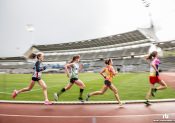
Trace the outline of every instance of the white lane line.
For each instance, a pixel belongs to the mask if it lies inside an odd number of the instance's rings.
[[[0,103],[4,103],[19,104],[43,104],[43,101],[23,101],[7,100],[0,100]],[[115,101],[89,101],[87,102],[82,103],[84,104],[117,104],[117,102]],[[155,103],[159,103],[164,102],[166,103],[171,102],[175,102],[175,98],[171,98],[173,99],[158,99],[150,100],[150,102]],[[61,101],[57,102],[54,102],[54,104],[82,104],[81,102],[77,101]],[[123,100],[123,103],[126,104],[138,103],[142,103],[146,101],[144,100]]]
[[[96,123],[96,117],[92,117],[92,123]]]
[[[98,118],[121,118],[136,117],[144,117],[159,116],[163,116],[163,114],[152,114],[138,115],[124,115],[110,116],[97,116],[99,115],[95,116],[80,116],[82,115],[78,116],[71,116],[73,115],[69,116],[46,116],[32,115],[22,115],[8,114],[0,114],[0,116],[7,117],[20,117],[35,118],[95,118],[93,117]],[[175,115],[175,113],[165,113],[170,116],[171,115]]]

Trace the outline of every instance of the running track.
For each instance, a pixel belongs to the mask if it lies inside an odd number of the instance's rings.
[[[116,104],[109,104],[89,105],[85,104],[79,105],[48,105],[50,106],[39,104],[16,104],[0,103],[0,123],[131,123],[129,122],[136,123],[152,123],[154,119],[155,120],[157,119],[162,120],[163,118],[163,114],[167,114],[171,120],[174,119],[175,121],[175,102],[162,102],[158,103],[153,103],[151,106],[147,107],[142,103],[134,104],[125,104],[123,108],[120,107]]]

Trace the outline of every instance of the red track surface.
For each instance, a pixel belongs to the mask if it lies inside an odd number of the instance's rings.
[[[159,119],[163,119],[163,114],[165,114],[169,115],[169,119],[174,119],[175,121],[175,102],[163,102],[161,103],[153,103],[151,106],[147,107],[143,104],[125,104],[123,108],[119,108],[118,104],[92,105],[50,105],[50,106],[39,104],[8,104],[0,103],[0,123],[131,123],[129,122],[136,123],[150,123],[154,121],[152,120]]]

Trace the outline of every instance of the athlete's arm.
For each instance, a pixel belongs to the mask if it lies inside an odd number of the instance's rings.
[[[105,72],[105,68],[101,70],[100,73],[105,79],[106,77],[103,73]]]
[[[110,68],[112,73],[113,73],[114,77],[117,73],[113,67],[111,66]]]
[[[158,71],[158,69],[157,69],[155,64],[153,63],[151,63],[151,65],[154,69],[157,73]]]
[[[66,64],[65,67],[65,74],[66,72],[68,79],[70,77],[69,73],[69,69],[68,68],[74,65],[72,64],[74,63],[69,63],[71,64]]]
[[[80,64],[79,67],[79,73],[83,68],[83,64]]]

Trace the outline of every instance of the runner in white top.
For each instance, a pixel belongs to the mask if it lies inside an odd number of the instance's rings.
[[[59,92],[55,93],[54,92],[54,97],[55,101],[58,101],[59,96],[67,90],[69,90],[74,84],[74,83],[80,87],[80,94],[78,99],[82,102],[83,102],[83,97],[82,97],[85,86],[85,84],[78,78],[78,74],[81,69],[82,69],[82,65],[79,65],[80,57],[78,54],[77,56],[75,56],[73,57],[71,62],[65,65],[65,70],[68,78],[70,78],[70,82],[68,83],[66,87],[62,88]]]

